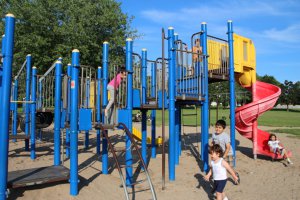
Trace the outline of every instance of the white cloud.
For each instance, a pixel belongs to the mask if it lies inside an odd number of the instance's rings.
[[[269,30],[267,30],[263,32],[264,36],[265,37],[276,41],[283,42],[299,43],[300,39],[300,24],[295,24],[290,26],[289,26],[284,29],[281,29],[273,28]]]

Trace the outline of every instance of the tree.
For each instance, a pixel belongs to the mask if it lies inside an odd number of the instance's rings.
[[[95,67],[101,65],[102,45],[104,41],[109,41],[111,50],[110,61],[120,62],[124,60],[123,51],[120,47],[124,46],[126,37],[137,37],[136,31],[131,29],[130,25],[132,18],[127,16],[128,15],[121,12],[120,3],[113,0],[83,0],[79,1],[71,0],[0,0],[1,13],[3,17],[7,13],[11,13],[15,15],[16,19],[14,59],[14,74],[19,69],[27,54],[32,54],[34,63],[38,68],[40,74],[47,70],[52,63],[61,55],[64,65],[70,62],[71,52],[75,48],[80,50],[81,56],[81,64],[87,65]],[[3,20],[0,24],[0,30],[3,30]]]
[[[284,84],[281,84],[282,93],[280,97],[280,102],[281,102],[287,106],[287,111],[289,111],[289,105],[292,104],[293,100],[293,82],[291,81],[286,80],[285,79]]]
[[[262,76],[257,76],[257,79],[260,81],[272,84],[278,86],[282,85],[281,84],[275,77],[267,75],[263,75],[265,76],[260,77]]]

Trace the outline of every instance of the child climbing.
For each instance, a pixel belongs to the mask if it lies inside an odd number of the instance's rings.
[[[193,61],[194,63],[197,62],[201,61],[199,57],[200,57],[199,54],[202,54],[202,47],[200,45],[200,39],[198,38],[196,39],[195,39],[192,51],[193,53]]]
[[[223,151],[220,145],[216,144],[214,144],[214,145],[210,147],[209,152],[211,159],[211,166],[210,170],[206,176],[204,176],[204,178],[207,182],[213,174],[214,186],[216,193],[217,200],[228,200],[224,192],[224,190],[227,180],[227,171],[231,174],[233,178],[235,183],[238,184],[239,182],[239,178],[234,171],[230,166],[223,158]]]
[[[270,151],[275,153],[276,154],[280,155],[286,159],[289,164],[293,164],[289,157],[287,152],[285,148],[284,148],[280,145],[280,141],[278,139],[277,141],[277,136],[274,134],[270,134],[268,142],[269,148],[270,146]]]
[[[105,109],[105,116],[107,117],[108,123],[111,123],[111,119],[113,111],[112,110],[114,103],[114,99],[116,90],[117,90],[121,83],[122,79],[124,79],[126,76],[126,72],[125,67],[121,67],[116,77],[115,77],[109,82],[107,86],[107,90],[109,91],[110,95],[110,99]]]

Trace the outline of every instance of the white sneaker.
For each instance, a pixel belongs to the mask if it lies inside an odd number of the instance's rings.
[[[289,159],[287,159],[288,164],[293,165],[293,162]]]
[[[228,200],[227,196],[226,196],[222,199],[224,200]]]

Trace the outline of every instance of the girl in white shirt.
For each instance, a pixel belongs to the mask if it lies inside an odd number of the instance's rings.
[[[239,179],[234,171],[230,166],[223,158],[223,152],[221,146],[218,144],[214,144],[214,145],[210,147],[209,153],[211,158],[211,168],[207,175],[203,178],[208,182],[210,178],[213,173],[214,185],[214,187],[216,191],[217,200],[228,200],[224,192],[224,190],[227,180],[227,170],[231,174],[236,184],[240,183],[239,182]]]
[[[276,135],[274,134],[270,134],[268,142],[269,148],[270,146],[270,151],[276,153],[274,154],[278,154],[285,158],[289,164],[293,164],[289,157],[288,158],[288,154],[286,150],[280,145],[280,141],[278,140],[277,139]]]

